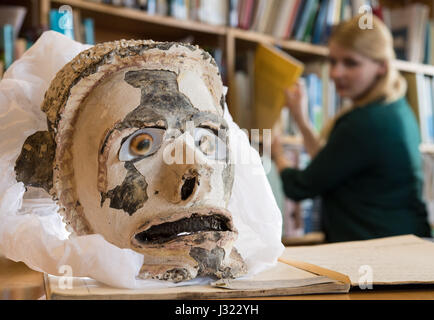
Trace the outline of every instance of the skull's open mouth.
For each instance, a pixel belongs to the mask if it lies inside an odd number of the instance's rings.
[[[230,218],[220,214],[203,215],[193,214],[189,217],[186,217],[172,222],[168,222],[152,226],[152,227],[135,235],[135,239],[139,244],[143,245],[162,244],[181,237],[207,232],[215,231],[219,232],[232,231],[232,224]]]

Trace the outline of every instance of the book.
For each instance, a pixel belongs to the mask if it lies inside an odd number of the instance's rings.
[[[273,14],[273,10],[275,3],[276,0],[263,0],[264,2],[263,8],[258,17],[257,24],[257,28],[254,30],[261,33],[265,33],[266,30],[270,20],[271,15]]]
[[[87,18],[83,20],[84,36],[84,43],[91,45],[94,45],[95,43],[94,28],[94,20],[90,18]]]
[[[289,0],[273,0],[273,5],[268,17],[267,18],[266,26],[264,32],[265,33],[271,35],[272,35],[276,21],[278,17],[278,15],[284,3],[285,2]]]
[[[359,14],[360,12],[361,7],[367,5],[368,3],[368,1],[364,0],[352,0],[352,15],[355,16]]]
[[[123,0],[123,6],[130,8],[134,8],[136,9],[140,7],[140,5],[138,1],[134,0]]]
[[[314,128],[317,133],[319,133],[322,127],[323,123],[323,108],[322,85],[321,80],[316,74],[312,73],[306,76],[306,80],[308,99],[308,105],[310,121]]]
[[[148,14],[151,15],[156,15],[157,13],[157,0],[148,0],[147,3],[146,9]]]
[[[145,300],[212,299],[221,299],[274,296],[284,296],[319,293],[348,293],[350,285],[305,271],[282,262],[278,262],[277,265],[248,279],[236,279],[218,280],[207,285],[182,286],[169,288],[134,289],[120,289],[107,286],[89,278],[73,278],[72,288],[61,288],[61,278],[52,275],[44,274],[44,280],[47,300],[59,300],[64,299],[73,300],[77,299],[84,300],[88,299]]]
[[[433,50],[431,40],[431,25],[429,20],[426,25],[425,34],[425,45],[423,57],[423,63],[426,64],[431,64],[431,59],[430,61],[431,55],[431,51]]]
[[[81,19],[81,11],[79,10],[73,9],[73,14],[72,12],[73,20],[73,24],[74,40],[83,43],[84,40],[83,35],[84,35],[82,22]]]
[[[200,4],[201,0],[190,0],[189,3],[189,18],[194,21],[198,21],[199,19],[199,12]]]
[[[236,61],[237,69],[235,75],[235,89],[233,93],[234,94],[237,107],[235,116],[236,116],[239,127],[243,129],[250,129],[254,128],[254,115],[253,111],[254,97],[254,86],[255,72],[254,68],[255,60],[255,50],[247,50],[237,54]]]
[[[10,24],[4,24],[0,29],[1,33],[0,34],[0,52],[1,60],[3,61],[4,65],[4,69],[7,70],[9,66],[13,63],[14,59],[14,33],[13,26]]]
[[[238,119],[237,123],[240,128],[246,129],[252,127],[251,119],[248,117],[251,115],[251,111],[249,98],[251,93],[250,88],[250,79],[247,72],[241,71],[236,71],[234,79],[234,91],[236,104],[237,108],[236,110],[236,114],[232,114]]]
[[[255,2],[254,0],[244,0],[242,9],[240,17],[239,25],[241,29],[249,29],[251,24],[251,18],[253,14]]]
[[[238,12],[239,0],[229,0],[229,26],[235,28],[237,27],[239,23],[238,16]]]
[[[434,121],[433,112],[434,104],[432,86],[431,78],[425,75],[424,80],[424,87],[423,91],[424,97],[423,95],[424,117],[425,126],[427,133],[426,132],[427,139],[426,143],[434,143]]]
[[[259,31],[260,24],[263,23],[263,16],[267,6],[269,5],[268,0],[257,0],[257,4],[256,11],[254,14],[254,15],[250,29],[254,31]],[[239,7],[239,10],[242,10],[242,7]],[[243,0],[239,0],[241,1]]]
[[[315,18],[317,17],[319,5],[319,0],[315,0],[310,12],[309,13],[307,24],[302,37],[301,40],[305,42],[311,42],[313,34],[313,27],[315,22]]]
[[[335,15],[334,15],[338,4],[336,0],[328,0],[327,12],[326,17],[326,27],[324,28],[324,32],[322,35],[322,43],[325,43],[329,38],[332,31],[332,29],[336,22],[335,19]]]
[[[227,13],[228,11],[228,4],[226,1],[216,0],[208,0],[206,1],[202,1],[199,10],[199,20],[206,23],[213,25],[226,25],[228,17]]]
[[[159,15],[164,16],[168,15],[169,11],[169,5],[167,1],[165,0],[156,0],[156,14]]]
[[[322,44],[324,40],[322,36],[324,32],[322,31],[326,29],[327,8],[328,6],[329,0],[325,0],[321,1],[317,19],[316,19],[313,32],[312,43],[315,44]]]
[[[173,5],[172,9],[173,9],[172,17],[173,16],[178,19],[185,20],[189,19],[189,1],[187,0],[172,0]]]
[[[426,117],[427,117],[424,97],[425,93],[424,75],[416,73],[402,73],[406,79],[408,88],[407,93],[407,98],[410,105],[419,123],[422,142],[425,143],[429,141],[429,137],[427,124]]]
[[[342,0],[336,0],[335,3],[335,5],[333,13],[333,25],[336,25],[340,23],[340,16],[342,4]]]
[[[307,271],[349,284],[353,287],[370,283],[374,289],[376,285],[429,284],[434,284],[434,242],[411,235],[398,236],[378,239],[327,244],[287,248],[279,260],[301,269]]]
[[[292,10],[294,9],[294,5],[296,1],[297,0],[287,0],[282,3],[273,27],[272,34],[274,37],[279,38],[284,38],[288,23],[289,20],[291,16]]]
[[[297,17],[301,4],[302,6],[303,1],[301,0],[295,0],[294,6],[293,6],[291,15],[290,15],[287,26],[285,31],[284,38],[286,39],[290,38],[290,37],[293,33],[294,26],[296,22]]]
[[[350,0],[342,0],[340,15],[340,21],[345,21],[351,19],[351,18],[353,15],[353,9]]]
[[[424,58],[426,35],[426,26],[428,22],[429,8],[426,4],[415,3],[403,7],[391,9],[387,8],[383,8],[384,21],[391,31],[394,38],[394,46],[398,59],[411,61],[412,62],[422,63]]]
[[[292,30],[289,36],[291,38],[295,38],[301,23],[303,17],[306,13],[306,11],[305,9],[307,5],[310,2],[303,0],[302,0],[299,5],[297,9],[297,11],[294,22],[292,26]]]
[[[184,286],[172,288],[150,289],[120,289],[107,286],[89,278],[72,278],[72,288],[62,288],[62,277],[44,274],[44,282],[47,299],[82,299],[118,299],[146,299],[150,300],[163,299],[218,299],[300,295],[305,294],[332,293],[347,293],[356,288],[375,290],[378,285],[399,288],[403,285],[416,285],[421,286],[434,284],[434,242],[419,238],[413,235],[398,236],[378,239],[306,246],[286,247],[277,265],[248,279],[238,279],[218,280],[207,285]]]
[[[430,27],[430,39],[431,49],[429,55],[430,53],[429,62],[430,64],[434,64],[434,19],[433,19],[429,21]]]
[[[0,27],[7,24],[12,26],[13,30],[13,40],[17,39],[27,13],[27,8],[20,6],[2,5],[0,12]]]
[[[283,51],[269,45],[261,44],[257,46],[255,58],[254,97],[254,111],[256,126],[259,129],[271,129],[279,118],[285,100],[284,95],[284,90],[295,84],[297,80],[303,72],[304,66],[302,63]]]
[[[63,34],[73,40],[74,40],[74,32],[73,15],[71,11],[67,10],[61,11],[56,9],[52,9],[51,11],[50,9],[50,29],[59,33]]]

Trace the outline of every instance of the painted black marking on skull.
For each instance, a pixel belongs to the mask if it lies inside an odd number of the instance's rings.
[[[181,130],[187,119],[199,112],[192,104],[187,96],[186,96],[179,91],[176,73],[164,70],[141,70],[137,71],[130,71],[125,74],[125,81],[132,86],[141,89],[141,100],[140,105],[127,115],[123,121],[116,128],[120,130],[127,128],[141,128],[145,122],[155,122],[163,120],[166,124],[166,128],[170,125]]]
[[[18,182],[23,182],[26,186],[30,186],[42,188],[49,193],[53,186],[53,164],[55,155],[56,145],[55,140],[49,131],[39,131],[27,138],[23,145],[20,156],[18,158],[15,165],[16,178]]]
[[[144,176],[140,174],[140,173],[131,162],[126,162],[125,167],[127,170],[127,175],[123,183],[112,190],[111,190],[106,193],[101,193],[101,208],[106,199],[110,199],[110,207],[116,209],[121,209],[128,213],[131,216],[138,210],[143,207],[145,203],[148,199],[147,190],[148,185]]]
[[[225,257],[225,253],[224,248],[216,247],[209,251],[203,248],[197,247],[193,247],[190,251],[190,256],[198,262],[199,267],[198,274],[201,275],[213,275],[221,269],[222,263]]]

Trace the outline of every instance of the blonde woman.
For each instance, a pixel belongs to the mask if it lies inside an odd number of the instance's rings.
[[[419,151],[420,137],[417,121],[405,98],[406,82],[390,62],[395,58],[392,35],[380,19],[374,18],[373,29],[359,29],[359,16],[339,25],[334,30],[329,42],[330,77],[335,82],[338,95],[351,101],[350,106],[345,108],[324,129],[320,137],[316,137],[305,116],[306,95],[300,83],[286,93],[288,106],[303,136],[305,148],[312,158],[310,165],[303,171],[293,169],[283,154],[280,139],[275,139],[272,146],[272,156],[281,175],[284,191],[287,197],[297,201],[318,196],[322,197],[322,227],[328,242],[359,240],[406,234],[429,237],[430,233],[425,204],[422,199],[423,176],[421,155]]]

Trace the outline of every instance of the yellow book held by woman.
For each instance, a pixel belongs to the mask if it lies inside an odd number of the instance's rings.
[[[285,102],[284,94],[284,90],[295,84],[303,72],[304,68],[303,64],[285,52],[270,45],[261,44],[257,47],[255,60],[254,109],[256,129],[272,129],[280,116],[281,110]]]

